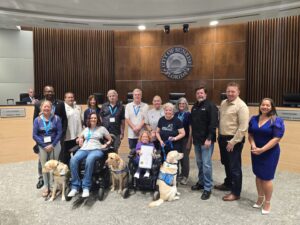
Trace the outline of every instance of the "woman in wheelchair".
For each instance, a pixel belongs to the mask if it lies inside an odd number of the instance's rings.
[[[138,179],[140,178],[140,174],[144,172],[144,170],[145,170],[144,177],[149,177],[150,175],[150,169],[144,169],[143,169],[139,167],[139,163],[140,159],[141,151],[142,146],[149,146],[153,147],[153,158],[155,153],[155,148],[153,143],[151,141],[151,136],[149,132],[147,131],[143,131],[140,136],[139,138],[139,142],[137,143],[135,151],[133,154],[135,157],[133,161],[134,163],[138,168],[135,174],[134,173],[134,177]]]
[[[68,195],[68,197],[74,197],[78,193],[80,188],[83,190],[82,197],[88,197],[89,193],[92,183],[92,176],[95,160],[104,157],[104,153],[102,149],[104,149],[108,147],[112,141],[112,139],[109,133],[106,128],[99,125],[101,124],[99,116],[93,111],[88,117],[87,122],[87,126],[82,132],[77,140],[80,148],[76,153],[71,159],[70,163],[71,175],[72,175],[71,182],[71,187],[72,189]],[[85,169],[85,173],[81,182],[78,169],[80,162],[86,158]],[[104,138],[108,141],[103,145],[99,141]]]

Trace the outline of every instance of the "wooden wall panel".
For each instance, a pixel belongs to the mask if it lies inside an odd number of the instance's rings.
[[[215,64],[214,72],[215,76],[213,77],[220,79],[240,78],[244,78],[245,76],[245,58],[246,56],[245,51],[246,47],[244,42],[240,43],[224,44],[216,44],[215,47]]]
[[[300,93],[300,16],[295,16],[291,17],[279,18],[260,21],[249,22],[248,27],[248,43],[247,74],[246,78],[247,84],[247,101],[255,103],[260,102],[261,99],[265,97],[271,97],[277,105],[282,105],[283,101],[282,96],[286,93]]]
[[[189,102],[194,102],[194,89],[205,81],[208,85],[210,96],[214,96],[218,101],[220,95],[219,90],[215,90],[214,83],[218,82],[226,87],[227,82],[233,80],[244,82],[245,76],[245,57],[247,24],[239,24],[241,25],[226,26],[227,28],[221,27],[192,28],[188,33],[183,33],[182,29],[171,29],[170,34],[165,34],[162,30],[158,31],[148,31],[139,33],[139,39],[136,32],[115,32],[115,61],[116,83],[117,91],[126,93],[134,88],[132,85],[136,83],[133,80],[139,81],[143,92],[144,100],[151,104],[153,95],[157,94],[161,95],[164,100],[168,99],[169,92],[186,92]],[[164,53],[169,47],[182,46],[187,48],[192,55],[193,61],[193,68],[189,75],[182,80],[175,81],[168,78],[164,75],[160,73],[160,59]],[[136,40],[140,40],[140,45],[135,45],[139,42]],[[126,39],[130,39],[127,41],[120,41]],[[237,36],[240,32],[241,36]]]
[[[98,92],[106,93],[108,89],[115,87],[114,76],[114,36],[112,31],[82,30],[69,30],[41,28],[33,28],[34,55],[34,73],[35,89],[38,94],[42,94],[44,85],[52,85],[55,90],[57,98],[63,99],[65,91],[74,91],[77,103],[85,103],[87,98],[91,93]]]
[[[115,51],[115,68],[116,80],[140,80],[141,78],[141,56],[140,47],[122,47],[118,48],[118,51]]]

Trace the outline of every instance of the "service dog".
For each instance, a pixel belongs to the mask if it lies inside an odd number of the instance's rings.
[[[56,192],[59,186],[61,187],[62,195],[62,201],[66,200],[65,199],[65,191],[67,183],[65,183],[69,180],[70,174],[70,172],[68,166],[65,164],[56,160],[50,160],[46,162],[43,168],[43,173],[47,173],[49,172],[53,174],[54,183],[53,188],[52,194],[50,199],[49,200],[49,201],[53,201],[54,200],[56,196]]]
[[[175,151],[170,151],[167,155],[166,160],[162,165],[160,169],[159,176],[157,181],[157,185],[159,186],[160,199],[156,201],[154,201],[149,204],[149,207],[153,207],[161,205],[164,201],[169,201],[178,200],[180,194],[177,190],[176,182],[178,167],[178,161],[183,158],[183,153],[179,153],[178,151],[174,150]]]
[[[128,168],[125,162],[118,154],[114,153],[109,153],[108,155],[108,159],[106,160],[106,164],[109,166],[111,173],[112,182],[111,191],[113,191],[118,188],[119,188],[118,191],[119,194],[123,192],[121,191],[126,187],[128,179]]]

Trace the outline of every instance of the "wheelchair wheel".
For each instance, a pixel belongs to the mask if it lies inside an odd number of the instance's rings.
[[[124,188],[121,194],[124,200],[125,199],[129,197],[129,189],[128,188]]]
[[[104,188],[100,188],[98,192],[98,199],[99,201],[103,201],[104,197],[104,191],[105,193]]]
[[[160,196],[159,191],[155,191],[153,195],[153,201],[154,201],[158,200]]]
[[[72,198],[73,197],[68,197],[69,192],[71,191],[70,187],[66,187],[65,192],[65,197],[66,201],[70,201]]]

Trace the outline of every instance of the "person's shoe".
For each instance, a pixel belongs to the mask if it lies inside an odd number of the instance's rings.
[[[194,191],[204,189],[204,186],[198,182],[194,185],[192,187],[191,185],[191,190]]]
[[[264,202],[264,196],[258,196],[258,198],[257,202],[251,207],[256,208],[261,208],[263,206]],[[260,204],[258,203],[261,202]]]
[[[82,198],[85,198],[89,197],[89,189],[83,189]]]
[[[185,185],[187,185],[188,181],[188,178],[186,177],[182,177],[181,182],[180,180],[180,184]]]
[[[269,206],[269,210],[264,210],[264,208],[262,208],[262,212],[261,210],[262,215],[268,215],[270,213],[271,209]],[[270,201],[265,201],[265,204],[270,204]]]
[[[73,197],[79,192],[75,189],[72,189],[67,196],[69,197]]]
[[[139,179],[140,175],[139,171],[138,173],[137,171],[134,175],[134,179],[135,178]]]
[[[227,195],[226,195],[222,198],[224,202],[225,201],[233,201],[241,199],[240,198],[240,196],[237,196],[231,193]]]
[[[201,199],[204,200],[208,200],[210,198],[211,192],[211,191],[204,190],[201,196]]]
[[[214,188],[221,191],[229,191],[232,189],[224,184],[219,184],[221,185],[215,185]]]
[[[39,189],[42,187],[43,187],[44,183],[43,179],[39,179],[37,185],[36,183],[36,188]]]
[[[150,174],[149,171],[146,171],[144,175],[145,178],[149,178]]]

